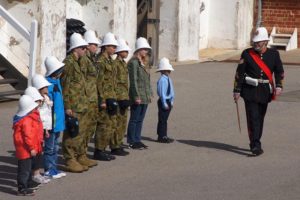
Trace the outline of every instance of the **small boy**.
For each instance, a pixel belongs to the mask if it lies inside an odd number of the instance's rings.
[[[172,81],[170,77],[169,78],[170,73],[174,70],[172,66],[167,58],[161,58],[157,72],[161,72],[161,76],[157,82],[157,94],[159,98],[157,103],[158,105],[158,120],[157,131],[158,137],[157,141],[161,143],[172,143],[174,140],[168,137],[167,134],[167,124],[168,118],[174,103],[174,89]]]
[[[16,156],[18,160],[17,184],[18,190],[17,195],[29,196],[33,196],[35,191],[32,188],[31,171],[33,169],[39,169],[42,163],[40,155],[42,154],[43,126],[41,121],[39,112],[37,109],[38,105],[31,97],[27,95],[23,95],[19,101],[19,107],[17,112],[13,119],[13,128],[14,132],[13,136],[16,152]]]
[[[46,74],[46,80],[52,84],[48,88],[48,95],[53,103],[52,112],[53,121],[51,129],[49,133],[49,137],[45,138],[44,153],[44,159],[45,175],[49,176],[53,178],[60,178],[66,176],[66,173],[61,172],[57,168],[57,162],[59,147],[59,140],[60,134],[64,131],[65,127],[65,120],[64,105],[62,93],[62,89],[60,81],[60,77],[63,71],[64,63],[60,62],[56,57],[52,56],[48,56],[45,60]]]

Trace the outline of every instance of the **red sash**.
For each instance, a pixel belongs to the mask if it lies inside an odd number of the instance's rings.
[[[261,58],[257,53],[255,53],[253,49],[250,49],[249,52],[250,56],[252,57],[255,62],[264,73],[265,73],[268,78],[271,85],[273,91],[272,96],[272,100],[275,100],[275,89],[273,81],[273,77],[271,72],[270,70]]]

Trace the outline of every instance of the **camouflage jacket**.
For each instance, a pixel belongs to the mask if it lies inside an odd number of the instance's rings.
[[[116,90],[117,100],[128,100],[129,98],[129,89],[128,74],[128,70],[126,62],[121,58],[117,57],[115,61],[114,61],[117,72],[117,76],[116,81],[117,85],[116,86]]]
[[[94,62],[93,61],[93,57],[88,51],[87,54],[79,59],[80,66],[83,73],[85,77],[86,87],[87,96],[89,100],[89,102],[97,102],[98,97],[97,90],[97,70]]]
[[[61,81],[63,89],[63,93],[65,109],[71,109],[72,111],[80,113],[80,112],[84,112],[87,110],[87,106],[88,100],[87,95],[85,78],[78,61],[74,54],[71,53],[71,54],[66,57],[64,61],[65,65],[61,78]]]
[[[132,57],[128,63],[129,79],[130,85],[129,90],[129,94],[130,100],[134,102],[136,100],[141,98],[142,104],[147,104],[151,102],[152,91],[150,81],[150,73],[146,66],[143,66],[140,62],[136,57]]]
[[[106,99],[111,98],[116,99],[116,91],[115,93],[116,87],[116,69],[114,65],[114,61],[110,58],[106,58],[103,54],[97,58],[96,63],[96,64],[99,69],[97,84],[99,95],[104,103]]]

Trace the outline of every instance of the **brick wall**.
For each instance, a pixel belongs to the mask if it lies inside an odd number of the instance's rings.
[[[298,48],[300,48],[300,33],[299,35],[300,27],[300,1],[298,0],[262,0],[262,26],[264,26],[268,29],[269,33],[274,25],[277,29],[277,32],[284,33],[292,33],[292,32],[294,28],[298,28]],[[258,5],[257,7],[258,0],[256,0],[255,3],[255,9],[254,14],[255,12],[254,26],[256,25],[257,17]]]

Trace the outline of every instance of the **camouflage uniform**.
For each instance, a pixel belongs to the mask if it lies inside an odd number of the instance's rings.
[[[96,57],[89,52],[86,52],[88,53],[84,56],[80,58],[80,65],[83,72],[85,76],[86,84],[86,88],[88,100],[88,109],[87,113],[89,121],[88,122],[86,133],[85,141],[86,147],[87,147],[90,140],[93,136],[95,132],[97,124],[98,101],[97,82],[97,69],[94,63]]]
[[[65,65],[64,70],[61,77],[61,81],[63,89],[63,94],[64,100],[65,110],[70,109],[74,112],[74,117],[77,117],[79,122],[79,132],[77,136],[73,138],[69,135],[68,130],[64,131],[62,145],[63,155],[68,164],[68,160],[78,160],[79,157],[85,154],[85,147],[84,143],[85,133],[87,127],[88,121],[87,117],[88,103],[86,84],[85,79],[77,59],[74,54],[70,53],[72,54],[68,55],[64,61]]]
[[[106,58],[102,53],[97,60],[97,65],[99,68],[99,72],[97,81],[98,91],[101,98],[102,103],[105,103],[107,99],[116,99],[116,95],[115,91],[116,85],[116,70],[114,66],[112,58]],[[98,121],[95,136],[95,146],[96,150],[104,151],[107,146],[109,145],[112,135],[115,131],[116,127],[116,115],[110,115],[106,110],[99,111]]]
[[[129,96],[128,91],[129,91],[128,74],[128,70],[126,62],[121,58],[119,57],[118,56],[114,62],[117,73],[116,84],[117,82],[116,88],[117,101],[125,100],[129,100]],[[114,149],[120,148],[123,142],[124,135],[126,130],[127,122],[127,118],[128,108],[123,109],[119,106],[117,117],[117,126],[115,132],[112,137],[111,142],[111,148]]]

